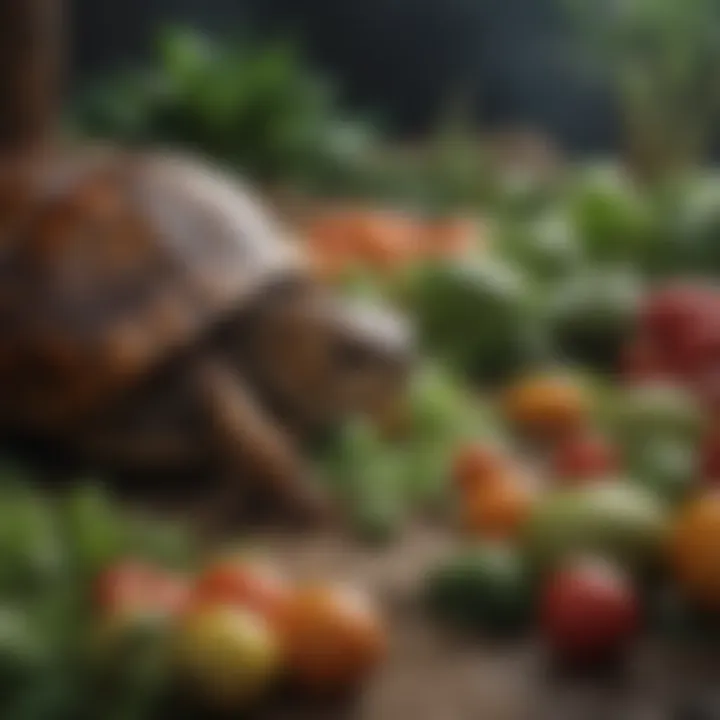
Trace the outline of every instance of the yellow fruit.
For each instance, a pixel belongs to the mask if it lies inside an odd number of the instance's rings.
[[[670,539],[669,560],[675,578],[682,591],[692,600],[710,609],[716,610],[720,609],[720,492],[714,491],[700,496],[683,509],[677,519]]]
[[[178,629],[175,650],[175,657],[178,669],[182,677],[193,684],[199,694],[215,707],[222,708],[244,707],[262,695],[278,675],[281,665],[281,653],[279,640],[265,620],[251,611],[235,607],[215,606],[196,610],[184,618]]]

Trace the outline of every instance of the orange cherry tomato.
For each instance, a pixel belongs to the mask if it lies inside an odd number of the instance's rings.
[[[302,687],[312,692],[325,693],[337,693],[358,687],[385,657],[387,646],[386,632],[379,614],[367,596],[343,585],[305,587],[299,590],[285,612],[283,626],[289,670],[292,678]]]
[[[692,600],[703,606],[715,611],[720,610],[720,491],[714,490],[705,493],[693,500],[680,512],[670,536],[669,553],[670,566],[680,589]]]
[[[292,587],[281,573],[268,563],[255,558],[225,558],[211,564],[199,575],[192,596],[193,606],[218,605],[229,605],[248,609],[260,615],[273,624],[277,624],[292,595]]]
[[[462,510],[465,530],[471,535],[489,539],[504,539],[516,537],[530,514],[535,498],[535,493],[526,478],[516,472],[501,472],[490,476],[485,484],[468,493],[463,501]]]
[[[510,388],[504,398],[504,410],[509,420],[519,429],[531,435],[546,438],[556,437],[576,430],[586,424],[590,415],[590,400],[584,387],[574,377],[558,374],[524,378]]]
[[[513,467],[514,463],[500,447],[486,443],[477,442],[460,447],[455,456],[452,475],[457,487],[464,493],[485,485],[488,478],[496,476],[499,472]]]

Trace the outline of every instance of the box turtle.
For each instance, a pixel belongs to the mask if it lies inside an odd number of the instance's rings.
[[[40,61],[48,46],[42,32],[47,0],[13,0],[3,3],[4,29],[24,25],[23,42],[4,46],[6,75],[20,72],[26,80],[0,83],[5,118],[0,131],[0,425],[3,434],[49,442],[108,470],[167,471],[197,468],[217,475],[231,487],[259,480],[290,508],[317,515],[326,505],[312,480],[301,449],[303,436],[331,426],[350,413],[376,410],[398,391],[407,368],[411,343],[404,323],[385,312],[340,301],[313,280],[297,244],[286,239],[250,191],[225,173],[183,156],[104,149],[64,152],[43,140],[49,104],[37,100],[49,95]]]

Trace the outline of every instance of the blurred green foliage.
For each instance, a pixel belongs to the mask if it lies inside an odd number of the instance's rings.
[[[417,368],[410,381],[400,432],[393,434],[364,419],[356,418],[339,429],[331,444],[319,457],[333,490],[343,503],[357,536],[367,542],[379,545],[397,538],[416,517],[435,518],[447,516],[452,504],[451,472],[455,454],[460,443],[481,438],[501,439],[502,429],[488,402],[475,393],[455,374],[438,364],[427,361]]]
[[[490,176],[484,152],[472,126],[461,113],[449,112],[431,138],[418,147],[398,147],[389,141],[377,118],[350,116],[343,111],[331,84],[308,65],[297,45],[287,41],[265,41],[243,38],[224,42],[178,26],[161,33],[150,66],[122,71],[100,79],[78,98],[71,121],[78,133],[129,144],[158,144],[190,148],[236,168],[261,182],[298,186],[304,191],[328,196],[386,198],[437,211],[460,206],[477,205],[490,195]]]
[[[260,180],[331,176],[363,154],[374,134],[369,123],[346,119],[339,110],[330,85],[309,69],[297,48],[290,42],[261,43],[257,41],[218,42],[191,30],[173,27],[160,35],[152,64],[148,68],[125,71],[101,80],[80,99],[75,114],[75,124],[83,133],[134,143],[154,142],[189,147],[241,168]]]
[[[126,663],[137,675],[114,688],[104,687],[95,704],[98,663],[88,653],[87,643],[99,618],[92,596],[96,575],[116,561],[129,558],[170,563],[187,570],[194,566],[199,547],[190,527],[172,522],[144,520],[140,533],[137,518],[115,500],[97,483],[83,480],[63,497],[54,497],[34,487],[28,474],[7,465],[0,474],[0,696],[3,716],[15,720],[83,720],[102,716],[136,720],[153,717],[164,680],[139,663],[143,658],[137,654]]]
[[[591,49],[600,73],[610,80],[624,134],[626,161],[642,177],[651,179],[687,166],[704,157],[720,116],[720,0],[614,0],[610,2],[589,2],[585,0],[563,0],[577,21],[583,46]]]

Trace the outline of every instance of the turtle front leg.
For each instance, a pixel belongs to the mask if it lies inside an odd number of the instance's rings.
[[[328,498],[313,480],[312,473],[291,439],[265,412],[236,370],[220,358],[210,357],[199,360],[197,379],[201,399],[211,426],[211,438],[216,447],[222,470],[223,490],[217,499],[220,510],[225,513],[242,501],[242,491],[238,484],[242,482],[259,482],[276,497],[296,518],[317,523],[328,521],[332,516]]]

